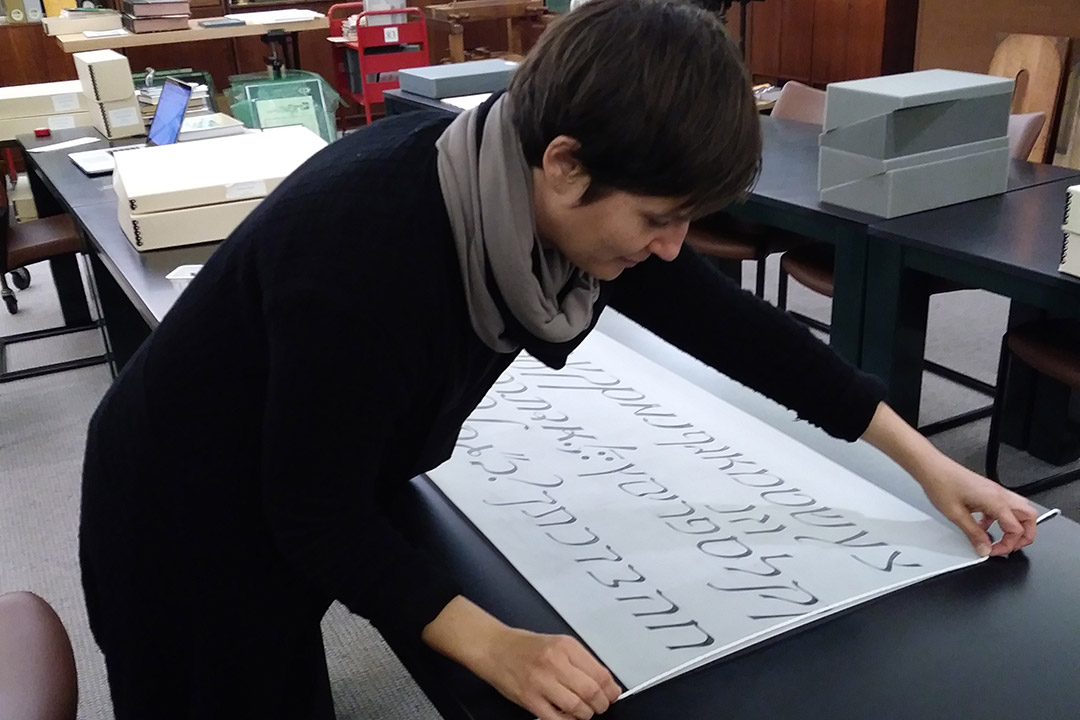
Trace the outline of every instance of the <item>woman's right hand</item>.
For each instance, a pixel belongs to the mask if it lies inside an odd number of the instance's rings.
[[[540,720],[563,720],[568,717],[585,720],[605,711],[621,692],[608,670],[577,640],[569,636],[539,634],[506,626],[502,638],[491,651],[486,672],[478,674],[509,699],[535,713]]]
[[[570,636],[541,634],[507,626],[459,595],[424,629],[423,639],[431,647],[464,665],[510,700],[532,712],[541,720],[587,719],[605,711],[621,692],[610,673],[580,642]]]

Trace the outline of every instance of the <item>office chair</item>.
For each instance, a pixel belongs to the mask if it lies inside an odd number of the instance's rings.
[[[18,300],[6,280],[7,273],[25,270],[27,265],[59,256],[84,251],[84,243],[69,216],[63,214],[21,223],[14,222],[4,193],[0,193],[0,247],[0,294],[9,314],[18,313]],[[100,326],[96,322],[86,326],[53,328],[0,337],[0,383],[95,365],[106,361],[106,356],[83,358],[16,371],[6,371],[6,349],[7,345],[91,329]],[[29,271],[13,275],[14,285],[23,290],[29,283]]]
[[[1009,330],[1003,337],[996,385],[997,389],[991,419],[986,456],[986,472],[988,477],[1000,483],[998,460],[1000,445],[1000,425],[1005,409],[1005,390],[1014,359],[1018,359],[1037,372],[1059,382],[1073,390],[1080,390],[1080,321],[1059,319],[1033,322]],[[1028,495],[1080,479],[1080,468],[1050,475],[1018,486],[1008,486],[1015,492]]]
[[[76,665],[69,637],[56,613],[45,600],[30,592],[12,592],[0,596],[0,718],[7,720],[73,720],[76,716],[78,692]]]
[[[685,242],[702,254],[723,261],[756,261],[755,295],[764,298],[766,261],[770,254],[787,251],[811,241],[798,234],[761,226],[721,213],[691,223]],[[822,125],[824,118],[825,92],[790,80],[783,86],[771,113],[772,117]]]
[[[781,256],[777,306],[786,310],[789,276],[818,294],[832,298],[834,286],[834,249],[828,243],[814,243],[795,247]],[[1010,116],[1008,130],[1011,158],[1026,159],[1038,137],[1045,119],[1045,113],[1038,112]],[[995,395],[995,387],[930,360],[924,360],[924,366],[928,371],[991,397]],[[994,406],[986,407],[924,426],[919,430],[928,435],[938,433],[990,415]],[[928,293],[932,295],[965,289],[962,285],[941,278],[927,277]],[[793,316],[809,326],[824,332],[830,332],[829,325],[795,312]]]

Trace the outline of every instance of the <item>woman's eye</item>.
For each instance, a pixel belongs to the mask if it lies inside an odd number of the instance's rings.
[[[652,216],[645,216],[646,222],[650,227],[658,229],[667,227],[671,224],[671,220],[663,220],[659,218]]]

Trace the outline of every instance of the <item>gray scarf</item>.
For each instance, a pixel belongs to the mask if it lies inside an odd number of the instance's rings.
[[[507,95],[500,96],[492,105],[482,129],[482,144],[477,148],[478,108],[471,109],[458,116],[437,140],[439,181],[454,235],[472,327],[484,343],[498,353],[516,352],[521,346],[506,337],[506,324],[492,293],[497,292],[520,325],[536,338],[556,343],[571,340],[590,326],[600,282],[572,265],[558,250],[542,247],[536,233],[531,170],[524,157],[518,136],[511,122]],[[489,287],[487,268],[490,267],[495,287]]]

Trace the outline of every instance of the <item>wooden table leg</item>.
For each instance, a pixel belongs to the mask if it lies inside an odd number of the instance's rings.
[[[456,63],[464,62],[465,58],[464,37],[463,38],[464,29],[463,25],[459,23],[452,23],[450,28],[449,39],[449,53],[451,62]]]
[[[506,23],[508,43],[508,52],[515,55],[522,55],[522,44],[520,26],[513,18],[506,18]]]

